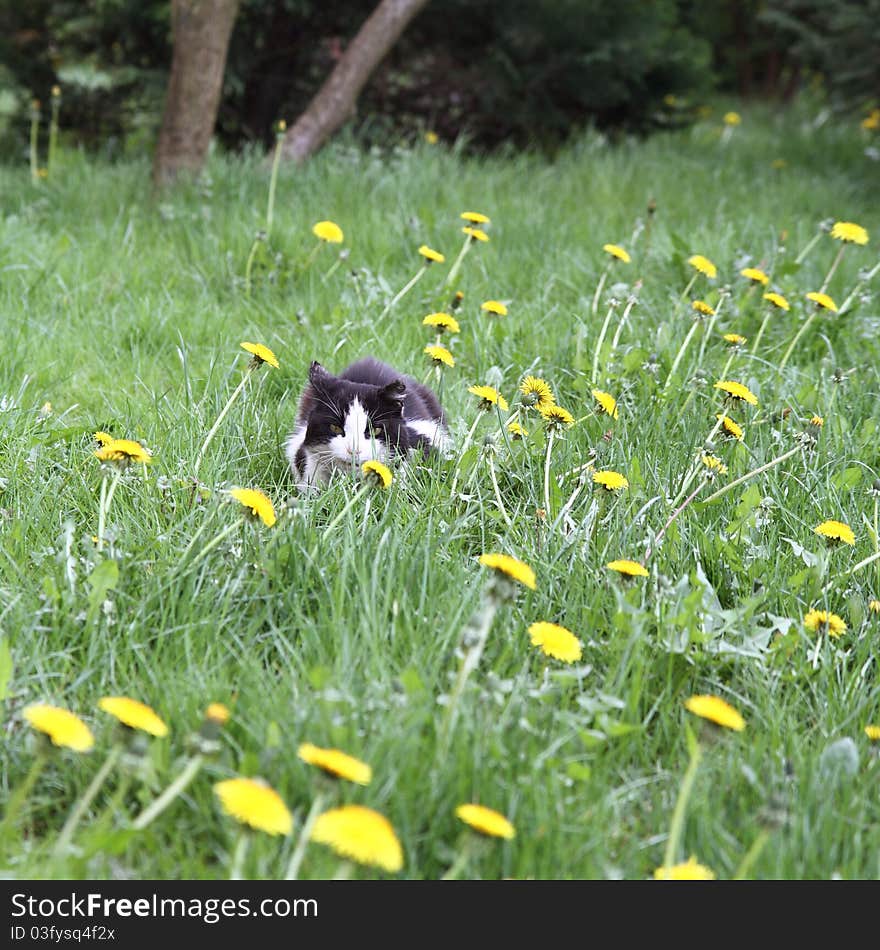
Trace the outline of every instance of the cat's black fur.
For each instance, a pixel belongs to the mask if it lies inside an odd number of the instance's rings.
[[[387,364],[370,357],[355,361],[336,377],[315,361],[309,369],[309,380],[301,396],[295,429],[286,443],[286,453],[300,488],[307,488],[327,482],[334,469],[349,470],[369,459],[388,461],[417,449],[427,452],[444,444],[447,437],[445,414],[432,390],[413,378],[399,373]]]

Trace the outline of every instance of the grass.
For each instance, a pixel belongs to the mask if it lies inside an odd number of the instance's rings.
[[[326,801],[363,803],[388,816],[404,848],[403,877],[440,878],[465,848],[455,806],[474,801],[503,812],[517,827],[513,841],[485,842],[459,870],[463,877],[645,878],[663,863],[680,788],[698,742],[699,760],[677,812],[672,860],[695,856],[722,878],[877,877],[880,842],[877,752],[862,730],[880,719],[876,662],[880,560],[848,573],[876,552],[880,341],[874,267],[880,218],[868,199],[876,171],[859,128],[752,110],[723,146],[717,122],[614,146],[588,134],[551,162],[529,154],[480,159],[432,146],[366,153],[339,143],[302,169],[281,168],[271,235],[258,243],[248,285],[244,268],[266,217],[268,173],[258,157],[213,158],[204,179],[153,200],[146,162],[110,165],[60,150],[50,180],[31,185],[26,168],[2,168],[0,419],[0,685],[6,725],[0,776],[4,797],[20,786],[35,757],[35,736],[20,715],[31,701],[50,701],[81,713],[98,739],[91,755],[53,754],[5,841],[4,874],[20,877],[210,878],[227,876],[239,833],[219,808],[211,784],[237,774],[264,776],[296,816],[291,839],[255,834],[242,871],[252,877],[281,877],[323,777],[295,755],[301,741],[341,748],[373,766],[372,783],[334,785]],[[298,496],[281,452],[311,360],[336,371],[368,352],[440,390],[457,447],[480,411],[469,385],[492,384],[516,407],[524,374],[542,375],[578,424],[555,435],[545,499],[546,431],[535,413],[520,409],[528,440],[504,438],[496,411],[482,415],[470,450],[418,466],[386,492],[368,491],[326,535],[356,486],[343,478],[316,498]],[[125,759],[91,803],[70,847],[52,855],[59,830],[106,756],[114,733],[96,701],[111,694],[147,701],[171,727],[169,737],[150,740],[140,764]],[[745,429],[742,443],[714,436],[712,448],[728,468],[667,526],[685,479],[724,404],[714,385],[731,355],[720,333],[750,337],[724,374],[757,394],[759,406],[723,407]],[[480,616],[498,586],[476,557],[498,550],[534,567],[538,586],[501,597],[479,663],[464,684],[454,725],[444,736],[464,628]],[[131,821],[183,768],[209,701],[232,709],[219,750],[167,811],[140,832]],[[102,467],[93,454],[96,429],[143,442],[155,458],[122,474],[107,520],[107,546],[95,548]],[[841,246],[825,234],[797,261],[825,219],[860,222],[872,234],[868,246],[848,245],[827,291],[846,312],[815,319],[781,373],[777,367]],[[449,308],[453,290],[464,291],[454,366],[438,380],[425,355],[424,314]],[[242,340],[270,346],[281,366],[256,370],[206,451],[195,490],[192,471],[201,443],[247,366]],[[746,730],[715,735],[682,705],[692,694],[718,694],[745,715]],[[576,633],[584,656],[569,666],[531,647],[527,626],[544,619]],[[667,377],[691,325],[688,257],[699,252],[719,266],[716,281],[697,275],[692,294],[720,310],[694,332],[667,387]],[[757,353],[749,348],[764,315],[760,291],[738,274],[747,265],[763,267],[793,309],[771,317]],[[490,242],[470,248],[453,287],[443,282],[461,244],[462,210],[491,214]],[[276,526],[248,523],[224,489],[257,486],[275,501]],[[586,464],[625,474],[629,488],[606,494],[587,479],[565,512]],[[382,321],[377,316],[422,264],[421,243],[446,253]],[[836,640],[804,629],[811,608],[835,611],[849,626]],[[315,843],[303,855],[302,877],[332,877],[339,859]],[[812,529],[827,518],[851,525],[856,545],[830,547]],[[627,582],[604,567],[613,558],[646,559],[651,576]],[[327,218],[343,227],[345,244],[316,248],[310,226]],[[798,452],[707,504],[699,499],[798,446]],[[610,241],[628,249],[633,262],[615,265],[592,309]],[[619,419],[596,413],[594,386],[618,398]],[[479,310],[484,299],[505,301],[510,313],[496,319]],[[592,379],[597,338],[613,297],[615,307]],[[636,298],[613,353],[619,315]]]

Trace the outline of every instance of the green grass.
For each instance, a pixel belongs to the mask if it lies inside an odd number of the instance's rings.
[[[439,878],[463,846],[455,806],[471,800],[500,810],[516,824],[516,839],[481,849],[464,876],[557,878],[647,877],[661,864],[693,730],[703,749],[675,860],[694,854],[720,877],[732,877],[761,833],[770,837],[747,874],[766,879],[879,875],[878,756],[862,729],[880,720],[876,657],[880,620],[867,606],[880,592],[880,561],[846,575],[876,551],[880,341],[876,278],[851,299],[844,315],[816,319],[781,374],[777,366],[841,245],[824,234],[800,264],[795,260],[825,219],[860,222],[872,234],[868,247],[848,246],[828,290],[840,306],[876,261],[880,216],[868,200],[877,175],[858,128],[748,111],[725,147],[714,124],[613,147],[590,134],[552,161],[526,155],[479,159],[432,147],[368,154],[340,143],[302,169],[282,168],[271,238],[258,248],[249,293],[243,275],[256,232],[264,226],[269,175],[258,158],[213,158],[204,180],[153,200],[146,162],[112,165],[64,152],[53,179],[32,187],[26,168],[1,169],[0,625],[14,665],[4,691],[3,797],[21,783],[35,755],[35,735],[20,717],[25,704],[42,699],[80,712],[98,739],[90,756],[58,751],[30,794],[2,866],[10,876],[194,878],[226,876],[238,832],[217,806],[211,783],[236,774],[264,776],[297,816],[292,840],[256,835],[246,862],[248,876],[280,877],[321,777],[295,755],[300,742],[342,748],[373,766],[370,786],[338,785],[335,799],[369,805],[389,817],[405,849],[404,877]],[[343,479],[314,499],[297,495],[281,451],[312,359],[336,371],[367,352],[434,384],[421,317],[448,306],[454,288],[466,294],[441,391],[458,447],[479,409],[467,386],[491,382],[512,402],[526,372],[543,376],[580,423],[554,440],[549,508],[543,518],[545,433],[533,413],[522,412],[530,439],[510,444],[487,413],[468,452],[420,465],[388,490],[364,494],[326,538],[323,533],[355,489]],[[816,444],[706,505],[696,499],[655,542],[722,402],[713,385],[730,355],[719,334],[736,331],[753,339],[765,310],[739,269],[763,266],[793,309],[772,317],[757,355],[746,345],[726,374],[757,394],[760,405],[726,410],[746,429],[742,444],[715,438],[714,450],[730,469],[701,496],[796,446],[814,412],[826,418]],[[96,701],[107,694],[141,698],[171,726],[115,801],[121,771],[109,779],[64,855],[50,855],[60,827],[109,750],[113,729]],[[484,601],[490,575],[475,559],[486,551],[510,552],[535,567],[538,585],[500,606],[478,667],[467,682],[447,750],[439,740],[463,629]],[[143,833],[126,825],[180,771],[209,701],[232,708],[219,753],[174,804]],[[143,441],[156,458],[122,477],[108,517],[108,548],[95,550],[101,467],[93,454],[95,429]],[[664,394],[667,373],[692,322],[684,291],[695,252],[718,264],[718,280],[696,279],[692,295],[717,306],[721,288],[730,288],[710,337],[703,322]],[[257,370],[208,449],[195,499],[190,476],[202,440],[246,368],[245,339],[271,347],[282,366]],[[538,654],[525,631],[536,619],[565,624],[583,642],[583,659],[571,667]],[[743,712],[748,728],[712,738],[682,702],[695,693],[719,694]],[[459,213],[469,208],[491,214],[490,243],[472,248],[453,288],[442,281],[461,244]],[[223,488],[258,486],[276,502],[277,525],[246,524]],[[564,518],[558,516],[587,462],[626,474],[630,489],[602,500],[588,481]],[[418,267],[421,242],[446,254],[386,318],[377,316]],[[314,246],[311,224],[329,217],[345,230],[345,261],[328,245],[302,270]],[[810,608],[830,609],[848,622],[838,641],[808,633],[801,620]],[[642,559],[651,544],[650,577],[626,584],[604,567],[613,557]],[[829,549],[812,529],[829,517],[851,524],[857,544]],[[591,314],[607,241],[626,246],[634,261],[616,266]],[[331,877],[339,860],[317,843],[306,851],[302,876]],[[594,380],[593,351],[611,294],[619,301]],[[619,420],[594,413],[594,384],[619,398]],[[632,293],[638,297],[615,353],[608,352],[621,310]],[[509,316],[489,319],[478,306],[489,297],[508,302]],[[491,453],[507,518],[498,509],[488,466]],[[201,546],[239,520],[226,539],[202,557]],[[834,769],[840,751],[853,768]]]

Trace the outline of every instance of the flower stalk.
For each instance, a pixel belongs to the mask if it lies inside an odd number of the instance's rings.
[[[81,820],[104,784],[107,778],[121,757],[125,746],[121,743],[117,743],[111,749],[101,768],[97,771],[86,790],[74,806],[57,838],[52,852],[54,857],[59,857],[66,851]]]

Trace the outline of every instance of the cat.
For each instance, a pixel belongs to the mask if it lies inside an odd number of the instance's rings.
[[[415,449],[427,454],[433,450],[445,448],[449,438],[445,414],[432,390],[409,376],[403,375],[381,361],[368,357],[353,363],[336,377],[316,361],[310,365],[307,384],[301,396],[294,430],[285,443],[285,453],[300,490],[307,491],[328,483],[333,472],[339,470],[350,473],[368,460],[390,462],[396,457],[406,458]]]

